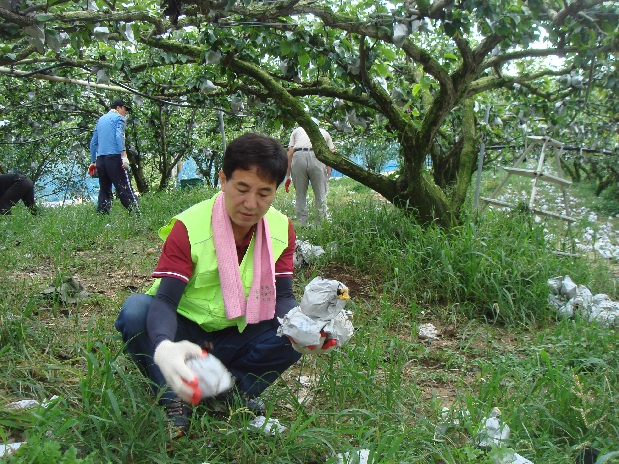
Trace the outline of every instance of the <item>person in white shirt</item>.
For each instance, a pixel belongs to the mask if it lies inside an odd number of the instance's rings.
[[[316,216],[316,223],[326,218],[327,209],[326,198],[328,181],[331,173],[331,167],[326,165],[317,159],[314,153],[310,139],[302,127],[298,127],[291,133],[288,152],[288,164],[287,177],[285,186],[288,193],[291,179],[296,191],[296,200],[295,205],[297,222],[302,226],[307,226],[309,217],[307,205],[307,192],[310,181],[315,196]],[[329,148],[335,152],[335,148],[331,136],[325,129],[319,128]],[[314,124],[318,125],[318,121],[313,117]]]

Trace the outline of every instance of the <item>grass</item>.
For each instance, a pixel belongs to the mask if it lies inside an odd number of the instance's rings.
[[[150,396],[148,386],[125,352],[112,324],[125,297],[148,287],[162,246],[156,232],[170,217],[212,193],[203,189],[187,189],[141,197],[141,217],[130,216],[116,203],[110,216],[97,216],[92,204],[49,210],[34,219],[20,206],[8,217],[2,217],[0,316],[0,442],[27,442],[9,462],[126,463],[286,463],[337,462],[335,455],[366,448],[375,463],[493,463],[493,454],[476,447],[477,429],[494,406],[511,429],[510,447],[536,463],[571,463],[584,446],[594,446],[606,452],[617,451],[619,428],[619,362],[616,355],[619,338],[616,330],[579,320],[557,320],[546,304],[548,278],[568,274],[578,283],[617,299],[616,280],[606,260],[552,255],[544,227],[522,213],[505,214],[489,211],[452,231],[417,225],[364,187],[347,179],[331,183],[329,195],[331,221],[318,227],[297,229],[298,237],[327,250],[324,256],[296,271],[295,291],[300,299],[304,285],[317,275],[340,280],[350,288],[356,333],[350,343],[328,356],[306,356],[264,394],[269,413],[288,429],[272,437],[247,430],[252,415],[240,407],[212,416],[197,408],[192,419],[191,437],[170,441],[163,423],[163,413]],[[71,276],[83,284],[90,295],[84,301],[69,305],[43,290]],[[49,406],[20,411],[7,409],[6,404],[24,398],[47,399],[58,396]],[[444,335],[436,341],[418,340],[417,326],[431,321]],[[461,424],[436,435],[445,406]],[[275,206],[292,216],[292,196],[279,191]]]

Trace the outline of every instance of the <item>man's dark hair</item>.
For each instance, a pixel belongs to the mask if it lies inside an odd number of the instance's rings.
[[[123,99],[116,99],[110,104],[110,109],[115,109],[120,106],[121,107],[125,107],[127,111],[127,112],[131,113],[132,111],[132,107],[126,103]]]
[[[238,169],[242,170],[249,171],[255,168],[259,177],[279,185],[285,178],[288,165],[287,153],[285,149],[277,140],[261,135],[253,133],[247,133],[235,139],[228,145],[223,158],[223,171],[227,179],[231,178],[234,171]]]

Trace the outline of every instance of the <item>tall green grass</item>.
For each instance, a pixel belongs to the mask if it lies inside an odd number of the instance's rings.
[[[480,317],[497,322],[513,325],[531,324],[548,317],[546,302],[548,294],[546,279],[560,275],[570,275],[574,281],[590,287],[594,293],[616,294],[615,282],[608,278],[608,269],[604,262],[591,263],[583,259],[553,254],[552,244],[547,244],[543,228],[524,214],[507,215],[490,211],[475,222],[468,217],[460,227],[448,231],[435,226],[422,227],[401,212],[388,205],[377,206],[371,198],[357,202],[344,204],[332,209],[332,222],[322,228],[307,230],[306,235],[312,241],[334,250],[333,258],[376,278],[376,294],[388,294],[390,298],[412,308],[449,307],[457,304],[460,311],[468,317]]]
[[[328,251],[320,259],[297,270],[295,290],[300,298],[304,284],[317,274],[339,279],[364,295],[351,294],[356,332],[350,343],[328,356],[306,356],[263,395],[270,415],[288,429],[272,437],[247,430],[253,415],[239,406],[217,415],[196,407],[190,437],[170,441],[163,420],[164,414],[149,393],[149,386],[125,352],[112,324],[126,295],[149,284],[161,244],[156,232],[170,217],[213,193],[204,189],[179,190],[164,194],[144,195],[140,200],[142,216],[131,216],[116,204],[109,216],[97,216],[93,204],[44,211],[41,217],[32,217],[19,207],[13,216],[0,218],[5,233],[0,238],[0,441],[27,442],[9,462],[46,462],[42,456],[53,456],[54,462],[167,463],[280,463],[337,462],[336,454],[366,449],[375,463],[492,463],[492,456],[475,445],[478,428],[493,407],[499,407],[512,432],[510,447],[537,463],[570,463],[582,447],[591,445],[605,451],[615,451],[619,429],[619,367],[616,355],[618,331],[581,320],[557,320],[546,304],[548,277],[567,274],[594,292],[615,295],[615,281],[604,261],[555,256],[546,242],[546,232],[526,216],[489,213],[449,232],[433,226],[423,227],[351,181],[341,181],[330,186],[330,222],[297,230],[298,236]],[[91,296],[78,304],[66,305],[57,297],[41,294],[42,290],[69,275],[84,283]],[[417,339],[417,325],[426,322],[453,326],[453,336],[424,344]],[[44,399],[59,396],[48,406],[20,412],[6,408],[7,403],[23,398]],[[436,436],[444,405],[461,423]],[[314,380],[306,390],[312,399],[298,400],[299,379],[306,376]],[[279,192],[275,205],[292,215],[291,195]]]

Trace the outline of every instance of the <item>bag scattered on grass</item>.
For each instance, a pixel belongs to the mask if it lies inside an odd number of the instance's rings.
[[[263,416],[260,415],[255,417],[250,423],[247,429],[251,431],[258,432],[262,432],[267,435],[271,435],[273,436],[279,433],[280,434],[286,430],[287,428],[279,423],[279,420],[271,418],[267,419]]]
[[[351,452],[341,453],[337,454],[338,461],[337,464],[372,464],[369,460],[370,451],[367,449],[362,449]]]
[[[315,246],[311,245],[308,241],[296,240],[296,245],[295,252],[293,256],[293,262],[295,267],[299,267],[304,264],[308,264],[325,253],[324,249],[319,246]]]
[[[86,292],[82,284],[72,277],[65,277],[63,283],[58,286],[51,286],[42,291],[43,294],[57,294],[62,302],[66,304],[73,304],[83,300],[89,297],[89,293]]]
[[[510,429],[508,425],[501,420],[501,411],[497,408],[493,408],[489,416],[483,418],[478,430],[475,442],[478,447],[488,450],[488,462],[495,464],[533,464],[532,462],[517,453],[512,449],[506,446],[509,439]],[[456,410],[452,411],[447,408],[443,408],[441,416],[443,422],[435,427],[434,441],[444,441],[444,436],[450,431],[455,429],[464,428],[464,424],[470,420],[470,413],[465,410]]]
[[[619,303],[613,301],[605,294],[599,294],[593,295],[591,291],[585,286],[581,285],[576,285],[569,276],[558,276],[548,280],[547,283],[551,291],[548,297],[549,305],[556,310],[561,317],[573,317],[577,314],[585,318],[590,322],[596,321],[606,325],[619,325]]]
[[[348,289],[345,285],[338,281],[324,279],[316,276],[306,287],[300,305],[291,309],[287,315],[282,318],[278,318],[280,325],[277,332],[277,336],[287,336],[293,339],[301,346],[321,345],[321,332],[326,332],[327,340],[336,339],[339,347],[347,343],[354,333],[354,328],[352,324],[352,312],[344,311],[344,307],[349,300]]]
[[[510,429],[508,425],[501,421],[501,411],[497,408],[493,408],[489,416],[484,418],[482,421],[482,425],[477,433],[478,446],[484,448],[490,448],[494,446],[500,447],[506,444],[509,438],[510,433]]]

